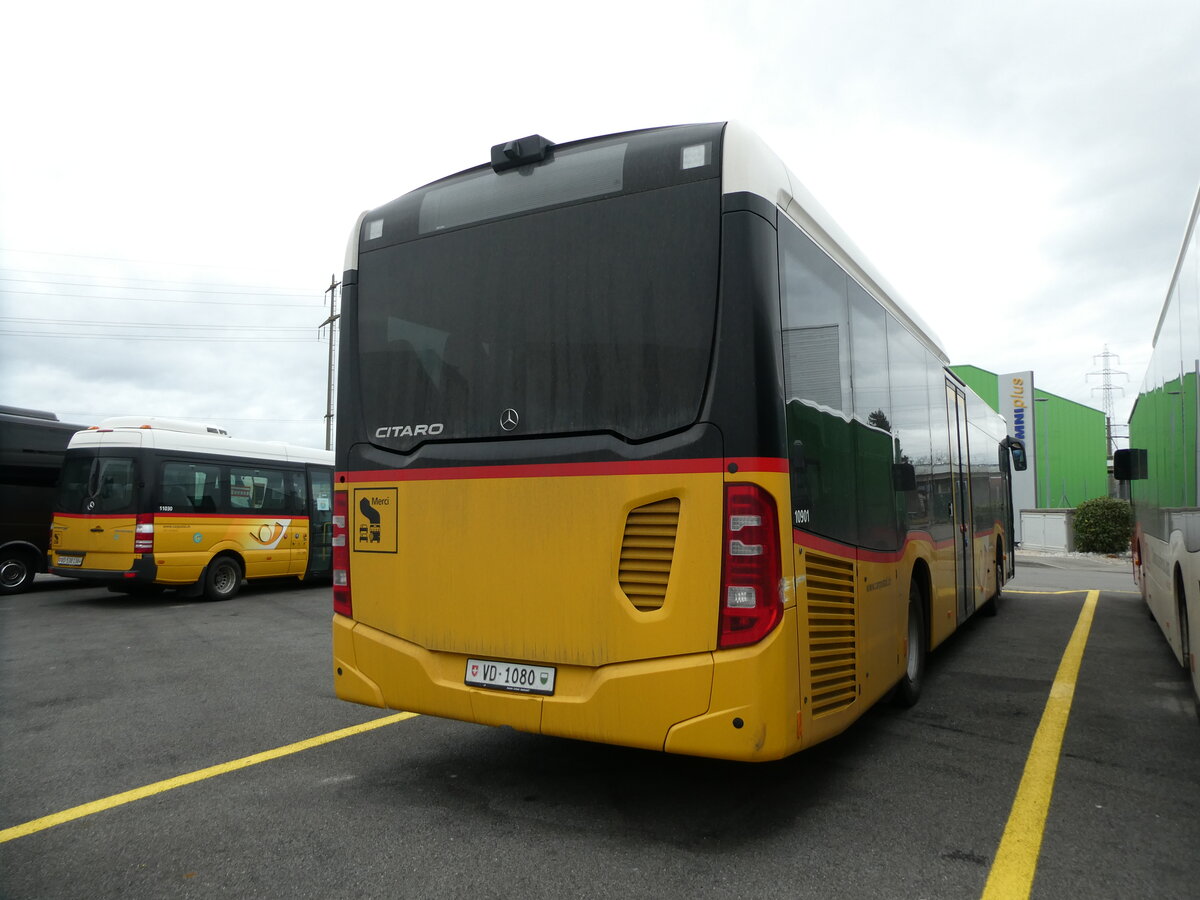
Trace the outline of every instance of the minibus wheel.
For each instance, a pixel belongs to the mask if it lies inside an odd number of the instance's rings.
[[[204,578],[204,598],[211,601],[219,601],[233,599],[240,589],[243,573],[240,563],[236,558],[230,555],[221,555],[212,560],[206,568]]]

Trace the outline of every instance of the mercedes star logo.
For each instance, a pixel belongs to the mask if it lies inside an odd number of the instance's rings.
[[[506,431],[511,431],[516,428],[519,422],[519,415],[515,409],[509,408],[501,413],[500,421],[501,427]]]

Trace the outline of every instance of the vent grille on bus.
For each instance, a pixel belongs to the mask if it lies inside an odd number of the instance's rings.
[[[857,698],[857,643],[854,568],[853,563],[807,551],[806,580],[808,604],[809,643],[812,679],[812,705],[814,717],[831,714],[850,706]]]
[[[666,595],[679,519],[680,502],[679,498],[670,498],[633,509],[628,515],[623,537],[619,567],[619,585],[634,607],[642,611],[650,611],[662,608]]]

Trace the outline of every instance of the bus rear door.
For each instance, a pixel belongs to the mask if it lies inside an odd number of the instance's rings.
[[[957,623],[961,625],[974,611],[975,603],[973,568],[973,530],[972,499],[967,464],[969,458],[967,428],[967,408],[965,392],[956,384],[947,380],[946,391],[950,437],[949,446],[950,480],[954,543],[957,607]]]
[[[332,544],[332,470],[325,467],[310,465],[306,467],[309,527],[308,561],[305,579],[330,575],[332,562],[331,550]]]
[[[68,453],[63,473],[59,505],[51,530],[52,565],[62,568],[74,568],[99,571],[128,571],[134,563],[137,502],[136,462],[131,456],[112,456]]]

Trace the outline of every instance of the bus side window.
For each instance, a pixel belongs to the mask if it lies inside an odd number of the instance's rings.
[[[287,473],[276,470],[262,470],[261,474],[264,490],[261,507],[264,512],[275,514],[283,514],[287,512],[290,504],[287,497],[286,483]]]
[[[279,515],[288,513],[295,505],[293,490],[288,481],[289,475],[281,470],[258,468],[242,468],[230,467],[231,486],[231,502],[236,509]]]
[[[893,487],[896,492],[909,492],[917,490],[916,468],[910,463],[903,462],[893,464],[892,470],[893,474]]]
[[[811,509],[811,501],[808,483],[808,464],[803,442],[799,440],[794,440],[791,445],[790,458],[790,474],[793,510],[803,511],[804,517],[808,516]]]
[[[215,512],[217,507],[212,488],[207,484],[199,503],[197,510],[204,513]]]
[[[287,512],[293,515],[307,515],[307,494],[304,473],[299,471],[287,472]]]
[[[164,487],[161,502],[162,506],[169,507],[169,511],[178,512],[193,511],[193,505],[185,490],[179,484],[169,484]]]

